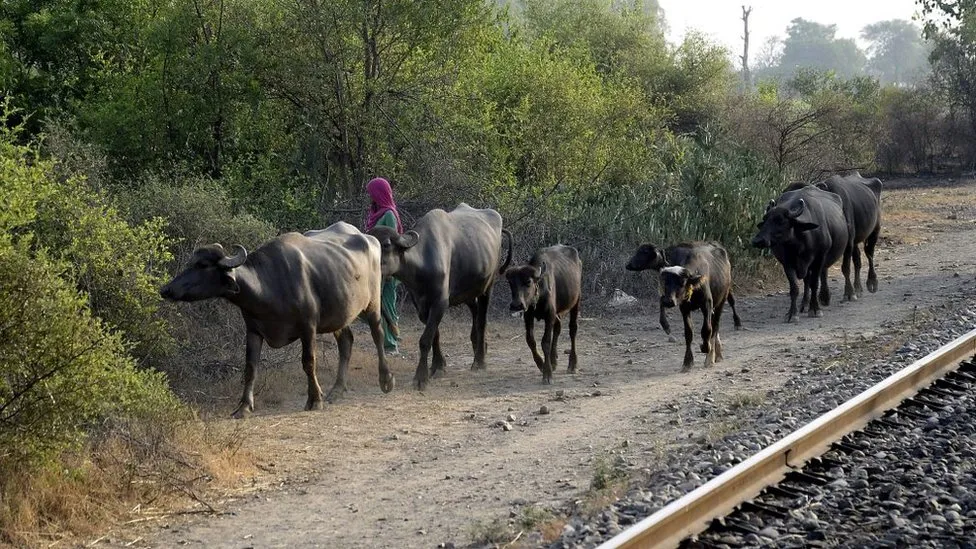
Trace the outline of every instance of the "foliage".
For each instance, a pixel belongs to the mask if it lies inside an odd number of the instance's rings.
[[[36,148],[12,144],[14,133],[2,130],[0,134],[0,196],[7,207],[0,212],[0,448],[0,470],[41,461],[80,441],[85,429],[106,418],[147,413],[177,406],[160,375],[136,370],[123,335],[133,344],[148,347],[165,339],[151,334],[157,321],[153,319],[155,299],[147,298],[156,282],[145,260],[145,253],[158,250],[157,258],[165,260],[157,230],[152,224],[133,228],[120,221],[115,211],[102,203],[76,179],[58,180],[51,177],[51,163],[39,158]],[[121,331],[116,332],[92,311],[114,321]]]
[[[865,55],[859,49],[852,39],[836,38],[836,25],[826,25],[799,18],[791,20],[783,46],[783,52],[779,62],[783,76],[790,77],[799,67],[833,71],[842,77],[850,77],[858,74],[862,71],[866,61]]]
[[[880,21],[866,26],[861,31],[861,37],[871,43],[868,48],[869,60],[867,66],[868,72],[885,84],[907,85],[922,80],[929,72],[928,58],[931,44],[923,42],[921,29],[909,21],[897,20]]]
[[[135,223],[144,223],[155,219],[166,220],[166,225],[162,229],[167,235],[172,255],[180,264],[187,259],[195,247],[216,242],[229,246],[240,243],[250,250],[274,236],[276,231],[271,224],[249,213],[236,211],[232,206],[233,202],[227,190],[215,181],[206,177],[189,177],[183,178],[178,175],[167,177],[157,174],[147,174],[136,190],[124,193],[120,198],[130,220]]]

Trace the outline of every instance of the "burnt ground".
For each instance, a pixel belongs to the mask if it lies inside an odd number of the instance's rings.
[[[469,315],[465,308],[454,310],[443,326],[442,338],[448,358],[448,371],[421,394],[411,388],[420,325],[405,311],[402,326],[406,355],[391,360],[399,386],[390,394],[381,394],[365,328],[358,328],[349,390],[344,399],[317,412],[303,412],[305,380],[297,357],[259,373],[256,413],[238,425],[243,450],[254,456],[256,470],[242,472],[239,486],[205,496],[218,513],[201,516],[160,515],[108,533],[96,546],[168,547],[433,547],[446,542],[463,545],[486,540],[486,529],[516,508],[555,509],[574,501],[599,506],[601,495],[590,488],[611,453],[632,464],[631,472],[655,470],[673,449],[693,437],[706,440],[736,429],[734,418],[716,424],[694,417],[675,418],[673,403],[706,392],[732,405],[762,406],[764,396],[840,345],[852,353],[888,354],[910,335],[918,318],[976,293],[976,180],[942,186],[901,181],[883,193],[884,226],[877,256],[880,290],[855,302],[843,303],[839,269],[832,270],[833,303],[818,320],[804,316],[789,326],[782,321],[789,302],[781,275],[760,284],[753,293],[736,292],[745,330],[732,332],[730,314],[725,315],[722,329],[726,360],[707,370],[695,341],[696,364],[689,373],[680,372],[684,343],[670,342],[657,325],[657,305],[647,300],[625,309],[584,310],[580,328],[580,370],[567,375],[564,354],[551,386],[544,386],[524,343],[521,321],[500,314],[490,320],[488,369],[470,372]],[[239,381],[235,379],[205,391],[217,418],[229,414],[237,403]],[[336,353],[330,338],[324,338],[321,380],[326,391],[333,378]],[[516,417],[511,432],[497,426],[510,415]],[[681,326],[677,313],[671,312],[672,327]],[[544,404],[551,413],[538,413]]]

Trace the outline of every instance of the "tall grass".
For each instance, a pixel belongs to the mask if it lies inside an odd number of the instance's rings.
[[[779,193],[781,182],[774,168],[721,133],[702,132],[696,136],[682,136],[667,140],[660,149],[649,153],[667,159],[662,170],[643,181],[606,184],[592,187],[570,203],[569,208],[539,213],[517,230],[519,254],[527,257],[532,249],[558,242],[574,245],[579,249],[584,263],[584,294],[605,296],[616,287],[637,295],[647,294],[651,289],[623,268],[638,244],[645,242],[666,245],[689,240],[711,240],[724,244],[730,255],[735,279],[748,278],[759,273],[759,254],[751,249],[749,242],[768,200]]]

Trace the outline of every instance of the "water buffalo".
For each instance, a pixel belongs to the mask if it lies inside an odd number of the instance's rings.
[[[877,291],[877,280],[874,261],[874,252],[881,228],[881,208],[880,199],[883,183],[877,178],[866,179],[856,172],[846,176],[834,175],[816,185],[817,187],[840,196],[852,219],[854,234],[850,255],[853,260],[854,272],[853,293],[848,299],[856,299],[862,292],[860,273],[862,264],[858,245],[863,243],[864,253],[868,261],[868,269],[866,284],[868,291],[872,293]],[[844,261],[849,260],[846,255]]]
[[[853,221],[844,209],[841,197],[813,186],[806,186],[797,189],[786,191],[776,200],[770,200],[756,236],[751,240],[754,246],[760,248],[771,248],[773,254],[782,265],[790,287],[790,307],[786,317],[786,322],[794,321],[797,311],[796,301],[799,294],[797,278],[804,280],[804,298],[800,310],[802,311],[809,296],[810,316],[815,317],[823,316],[819,304],[830,305],[830,295],[827,283],[827,271],[835,262],[849,252],[853,244]],[[845,280],[845,294],[853,293],[848,265],[843,267]]]
[[[420,319],[426,325],[420,340],[420,355],[414,381],[417,390],[425,389],[430,377],[443,370],[446,364],[439,342],[439,325],[448,308],[462,303],[468,305],[472,315],[471,341],[474,353],[473,369],[483,369],[485,365],[486,346],[485,329],[490,293],[497,276],[505,271],[511,260],[512,252],[511,235],[502,228],[502,218],[496,211],[489,209],[475,209],[462,202],[451,213],[437,208],[424,215],[411,230],[399,235],[394,228],[375,226],[369,233],[379,240],[382,251],[382,275],[398,278],[411,294]],[[498,266],[503,233],[509,240],[508,258],[499,270]],[[428,356],[432,347],[434,352],[429,372]]]
[[[568,372],[575,372],[577,365],[576,341],[582,282],[582,264],[577,249],[564,245],[557,245],[537,250],[528,263],[524,265],[513,266],[505,272],[512,291],[512,301],[509,308],[514,312],[523,312],[526,334],[526,341],[531,351],[535,362],[543,375],[543,383],[552,384],[552,373],[557,361],[557,342],[561,329],[560,316],[569,311],[569,332],[571,343]],[[534,320],[542,320],[545,324],[542,342],[543,356],[538,355],[534,333]]]
[[[693,242],[691,243],[681,243],[662,250],[653,244],[647,243],[640,245],[626,265],[626,270],[635,271],[651,270],[658,273],[665,267],[686,265],[695,252],[709,244],[704,242]],[[664,297],[662,292],[662,303],[659,307],[659,323],[671,341],[674,341],[666,314],[666,308],[663,304]],[[739,329],[742,325],[735,308],[735,300],[729,287],[727,297],[727,301],[732,311],[735,329]],[[719,244],[713,244],[723,250]]]
[[[734,299],[731,294],[731,267],[726,250],[721,245],[711,242],[682,243],[669,249],[663,254],[651,244],[643,244],[628,264],[630,270],[639,270],[644,265],[656,266],[660,273],[662,309],[678,306],[683,319],[686,348],[682,370],[688,372],[694,361],[691,345],[693,337],[691,311],[700,310],[703,315],[701,351],[706,354],[705,368],[723,359],[722,345],[719,333],[720,320],[726,300],[732,308],[735,327],[739,328],[741,323],[734,307]],[[649,262],[644,261],[655,257]]]
[[[363,234],[351,224],[339,222],[325,229],[306,233],[286,233],[266,243],[249,255],[242,246],[236,246],[238,252],[230,257],[219,244],[202,247],[194,251],[185,269],[159,291],[163,297],[175,301],[193,301],[222,297],[240,308],[246,328],[246,356],[243,396],[232,417],[241,418],[254,407],[253,390],[256,369],[264,341],[273,348],[282,347],[298,339],[302,340],[302,363],[308,382],[307,410],[321,408],[322,394],[316,375],[315,335],[319,333],[333,333],[338,344],[339,362],[336,380],[327,397],[331,403],[345,391],[345,381],[354,335],[348,326],[363,313],[377,351],[380,387],[385,393],[393,389],[395,380],[386,363],[383,348],[383,333],[380,321],[381,248],[376,238]]]

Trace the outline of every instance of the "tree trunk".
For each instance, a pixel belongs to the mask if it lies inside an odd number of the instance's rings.
[[[751,76],[749,66],[749,32],[748,19],[752,9],[751,7],[747,8],[744,4],[742,7],[742,20],[744,25],[743,46],[743,53],[741,57],[742,65],[742,73],[744,90],[748,92],[751,88]]]

